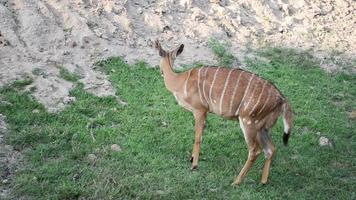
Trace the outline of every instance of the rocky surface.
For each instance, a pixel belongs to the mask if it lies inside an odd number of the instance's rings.
[[[102,0],[77,0],[69,1],[47,0],[0,0],[0,86],[25,77],[31,77],[34,81],[30,87],[35,88],[34,96],[47,107],[49,111],[55,112],[64,108],[69,91],[74,84],[59,77],[59,69],[63,67],[80,76],[80,81],[85,84],[85,89],[100,96],[116,94],[105,75],[93,69],[93,63],[111,56],[122,56],[130,63],[140,60],[144,60],[151,64],[158,65],[158,57],[151,46],[152,40],[158,38],[170,48],[180,43],[184,43],[186,48],[178,64],[196,62],[215,63],[214,58],[207,44],[208,40],[213,37],[231,44],[231,50],[240,60],[251,49],[269,44],[302,49],[311,49],[317,55],[322,57],[332,52],[346,57],[355,55],[356,47],[356,2],[351,0],[240,0],[212,0],[208,1],[198,0],[136,0],[132,1]],[[339,66],[323,65],[330,70]]]

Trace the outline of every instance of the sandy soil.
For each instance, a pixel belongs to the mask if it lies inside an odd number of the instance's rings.
[[[242,63],[245,56],[250,55],[251,50],[267,45],[274,45],[309,50],[323,61],[335,55],[344,60],[355,57],[356,49],[356,2],[351,0],[193,0],[76,0],[0,0],[0,87],[13,81],[29,77],[35,81],[28,88],[35,88],[33,95],[51,112],[57,112],[65,107],[72,84],[59,76],[59,69],[63,67],[80,76],[86,90],[100,96],[115,95],[116,93],[105,75],[96,70],[92,65],[97,61],[113,56],[122,56],[129,64],[143,59],[150,64],[157,65],[159,61],[158,56],[151,46],[154,39],[159,38],[166,48],[171,48],[181,43],[185,43],[185,51],[177,62],[181,64],[188,64],[197,61],[205,63],[216,63],[207,43],[211,37],[231,43],[230,50]],[[5,116],[0,114],[0,166],[2,170],[0,188],[0,199],[7,198],[9,193],[8,183],[11,179],[11,174],[15,170],[21,155],[10,146],[4,144],[3,137],[7,132]],[[341,67],[332,62],[323,62],[321,66],[330,72]]]
[[[49,0],[0,0],[0,86],[25,77],[32,77],[35,81],[30,87],[35,86],[34,96],[47,107],[49,111],[53,112],[63,109],[65,105],[64,101],[74,84],[59,78],[59,68],[63,67],[79,75],[87,90],[101,96],[116,94],[105,75],[93,69],[93,63],[111,56],[122,56],[130,63],[140,60],[144,60],[156,66],[159,58],[151,47],[152,40],[158,38],[170,48],[180,43],[184,43],[186,47],[184,52],[179,60],[178,64],[197,62],[216,63],[207,43],[208,39],[214,37],[220,40],[224,40],[231,44],[231,50],[241,61],[251,48],[257,48],[266,44],[293,47],[300,49],[312,49],[315,54],[322,57],[327,55],[332,51],[346,57],[355,55],[356,47],[356,2],[351,0],[280,0],[276,1],[268,0],[212,0],[208,1],[198,0],[137,0],[133,1],[101,0],[73,0],[69,1]],[[337,66],[325,66],[331,68],[337,68]]]

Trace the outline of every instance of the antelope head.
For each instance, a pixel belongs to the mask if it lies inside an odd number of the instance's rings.
[[[183,52],[184,46],[182,43],[179,47],[178,47],[170,51],[167,51],[162,48],[161,45],[158,40],[156,40],[154,45],[155,47],[158,51],[161,58],[160,67],[161,74],[164,74],[165,71],[173,71],[173,65],[176,58],[179,55]]]

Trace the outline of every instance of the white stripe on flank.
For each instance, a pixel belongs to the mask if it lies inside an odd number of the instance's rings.
[[[270,97],[271,90],[270,89],[272,88],[269,88],[268,91],[268,95],[266,101],[264,103],[263,107],[261,109],[256,115],[260,114],[263,110],[268,102]]]
[[[219,109],[221,115],[222,113],[222,104],[224,97],[225,93],[229,80],[229,78],[231,74],[234,69],[230,70],[226,79],[225,82],[224,88],[221,95],[220,100],[220,105]]]
[[[187,91],[187,84],[191,74],[192,69],[190,70],[189,70],[187,79],[186,79],[184,87],[184,93],[186,97],[188,96]]]
[[[254,78],[255,75],[253,74],[251,74],[250,79],[248,83],[247,88],[245,90],[244,95],[241,101],[240,102],[239,107],[237,109],[235,113],[235,116],[237,116],[237,114],[238,114],[241,107],[243,103],[243,101],[248,92],[250,86],[250,82],[251,83],[253,78]]]
[[[202,91],[203,89],[203,95],[206,103],[209,104],[207,98],[206,97],[205,90],[205,86],[206,76],[208,69],[211,69],[207,67],[204,74],[203,86]]]
[[[253,89],[249,98],[245,106],[244,107],[244,111],[247,111],[245,110],[249,107],[249,103],[250,105],[252,98],[253,100],[255,89],[256,91],[257,86],[258,86],[256,82],[255,83]],[[259,80],[258,81],[259,83]]]
[[[238,87],[241,75],[245,72],[243,71],[241,71],[237,79],[237,80],[236,84],[234,88],[232,97],[230,101],[229,111],[233,110],[232,109],[232,104],[236,94],[237,87]]]
[[[267,82],[268,81],[264,81],[264,83],[262,89],[258,98],[257,102],[251,110],[249,114],[250,116],[252,114],[258,105],[261,99],[262,95],[264,91],[265,86]]]
[[[219,68],[218,67],[215,71],[214,76],[211,87],[210,88],[209,94],[209,98],[212,104],[216,102],[213,102],[212,100],[212,96],[211,98],[212,93],[212,89],[213,89],[216,78],[217,75],[219,70],[221,69]]]
[[[202,104],[203,106],[204,104],[202,97],[200,85],[200,76],[201,70],[204,68],[200,68],[198,72],[198,80],[197,84],[199,96]]]

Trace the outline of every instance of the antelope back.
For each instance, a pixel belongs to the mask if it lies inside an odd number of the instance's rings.
[[[256,118],[263,118],[277,106],[282,104],[284,100],[283,96],[273,84],[268,81],[263,79],[257,75],[237,68],[234,69],[218,67],[203,67],[193,69],[187,72],[188,73],[184,89],[186,96],[189,96],[189,101],[199,101],[192,104],[199,104],[204,107],[209,111],[227,118],[236,118],[239,116],[248,116]]]

